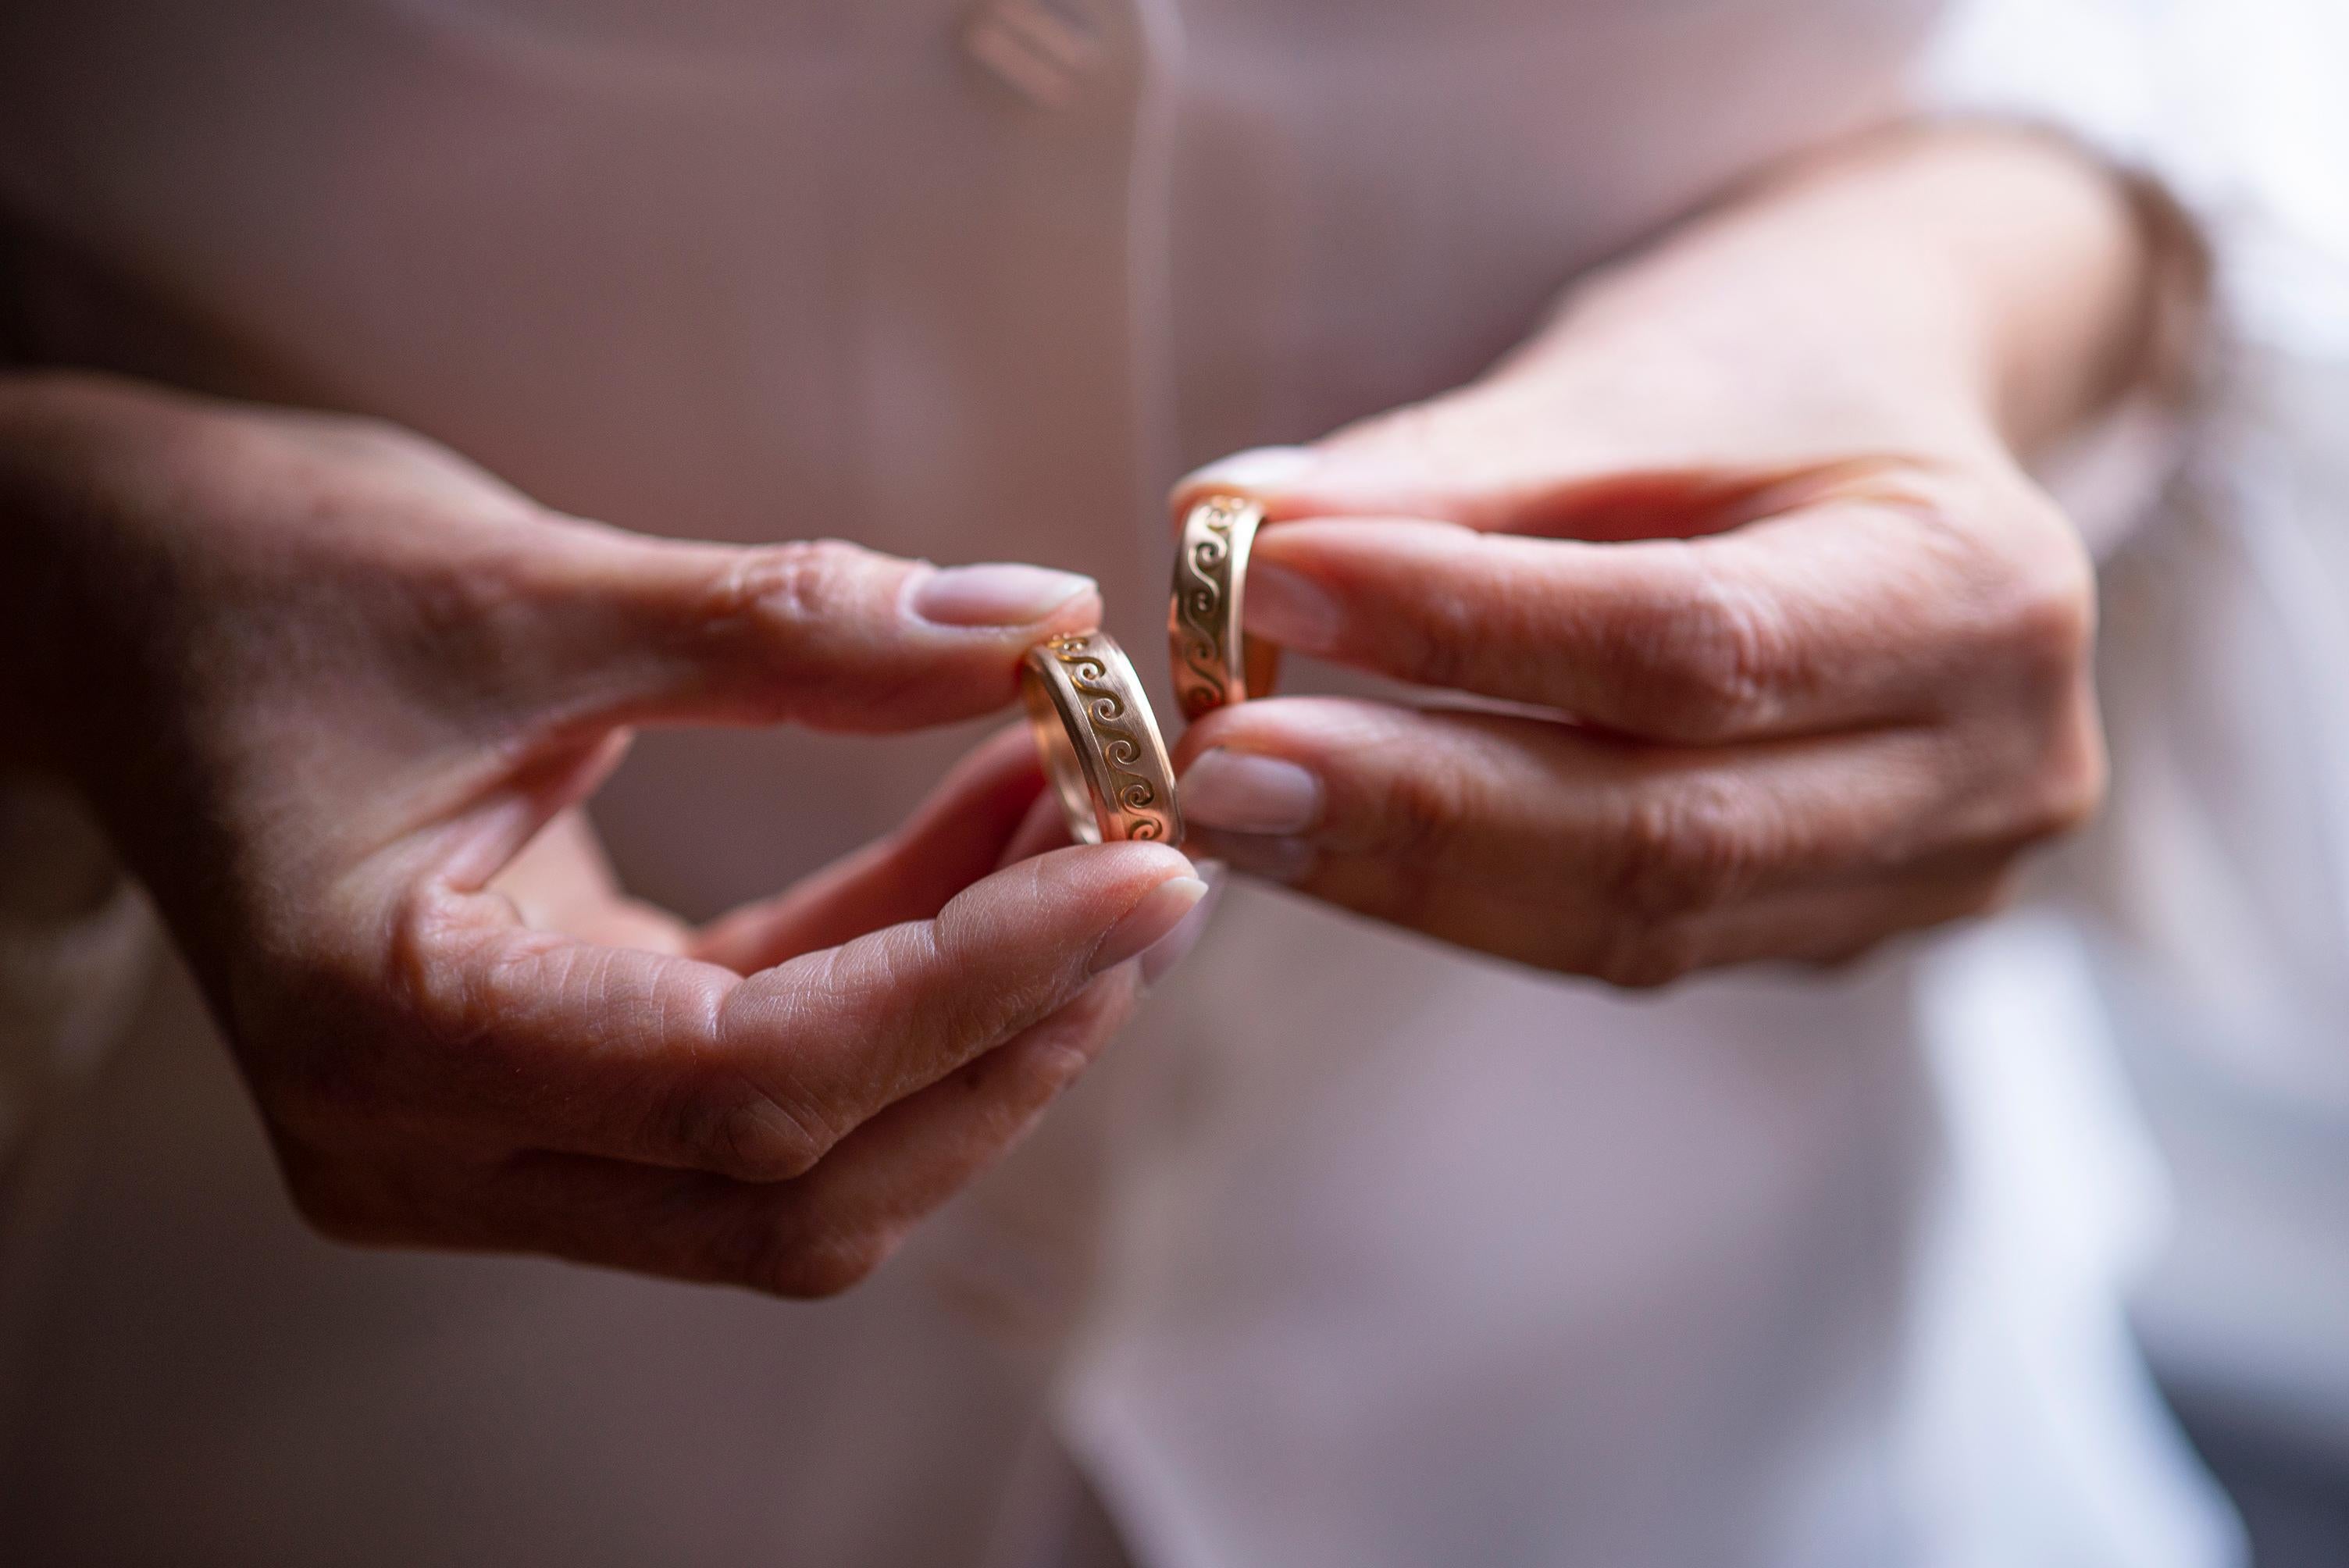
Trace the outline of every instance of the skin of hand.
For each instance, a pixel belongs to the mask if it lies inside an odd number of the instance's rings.
[[[539,1253],[796,1296],[836,1293],[874,1269],[914,1222],[1009,1145],[1093,1057],[1196,928],[1205,885],[1177,851],[1146,844],[1059,849],[1003,864],[1042,787],[1026,734],[1008,731],[973,753],[902,830],[779,896],[698,930],[619,894],[579,807],[644,723],[798,723],[833,730],[895,730],[990,712],[1012,699],[1022,650],[1046,634],[1093,625],[1100,605],[1089,580],[1021,565],[939,569],[828,542],[741,549],[658,542],[551,513],[424,439],[362,420],[243,408],[94,378],[24,376],[0,383],[0,714],[13,762],[61,776],[86,796],[187,954],[235,1052],[299,1209],[322,1232],[357,1242]]]
[[[2092,553],[2022,462],[2129,385],[2148,284],[2138,229],[2112,180],[2081,155],[2041,137],[1976,128],[1888,137],[1802,168],[1572,291],[1548,327],[1479,382],[1297,449],[1259,449],[1210,467],[1176,488],[1174,516],[1208,492],[1249,494],[1267,508],[1243,602],[1251,632],[1297,650],[1448,695],[1418,704],[1278,696],[1215,712],[1185,736],[1177,758],[1195,849],[1344,908],[1520,962],[1640,987],[1741,961],[1841,961],[1895,934],[1991,908],[2025,848],[2082,822],[2100,802],[2105,762],[2089,664],[2095,603]]]

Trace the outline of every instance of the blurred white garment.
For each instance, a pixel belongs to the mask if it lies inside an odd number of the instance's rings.
[[[2103,697],[2114,744],[2115,798],[2104,830],[2073,859],[2091,944],[2082,953],[2172,1174],[2178,1220],[2171,1246],[2142,1293],[2138,1316],[2166,1371],[2205,1400],[2349,1464],[2349,182],[2341,172],[2349,140],[2349,11],[2326,0],[1973,0],[1942,40],[1934,64],[1941,91],[1959,101],[2063,123],[2117,158],[2155,172],[2190,206],[2217,253],[2221,362],[2203,397],[2173,494],[2106,574]]]
[[[839,1302],[800,1308],[527,1262],[356,1254],[305,1237],[183,985],[168,979],[100,1082],[38,1125],[0,1250],[0,1557],[38,1563],[1025,1563],[1050,1560],[1066,1449],[1084,1463],[1148,1568],[1481,1563],[2206,1568],[2235,1559],[2234,1529],[2153,1402],[2121,1326],[2120,1295],[2159,1224],[2159,1195],[2066,927],[2016,923],[1836,980],[1722,976],[1644,1000],[1503,967],[1266,894],[1243,894],[1143,1021],[1015,1157],[947,1211],[875,1282]],[[368,409],[443,438],[553,505],[641,529],[746,541],[835,532],[909,554],[1040,559],[1095,573],[1129,646],[1153,648],[1167,552],[1158,496],[1182,468],[1237,447],[1300,438],[1466,379],[1534,323],[1559,285],[1777,158],[1897,113],[1933,8],[1923,0],[1365,0],[1340,10],[1287,0],[336,0],[329,4],[24,0],[0,15],[0,207],[16,222],[28,353],[290,402]],[[696,913],[762,891],[895,820],[966,737],[849,745],[786,735],[649,737],[597,812],[636,886]]]

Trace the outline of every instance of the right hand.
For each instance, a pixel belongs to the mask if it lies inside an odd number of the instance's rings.
[[[618,895],[578,811],[640,723],[795,721],[827,729],[894,730],[983,714],[1010,700],[1027,645],[1095,623],[1100,603],[1085,579],[1019,566],[942,570],[830,542],[743,549],[657,542],[551,513],[426,440],[365,421],[239,408],[88,378],[20,377],[0,385],[0,719],[16,754],[75,783],[152,893],[230,1039],[301,1211],[326,1233],[366,1242],[540,1253],[794,1295],[831,1294],[864,1275],[915,1222],[1011,1143],[1126,1017],[1145,977],[1193,933],[1202,885],[1179,852],[1144,844],[1061,850],[996,870],[1041,787],[1023,735],[982,746],[901,831],[778,897],[698,931]]]

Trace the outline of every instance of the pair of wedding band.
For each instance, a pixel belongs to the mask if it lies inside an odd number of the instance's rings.
[[[1184,832],[1172,768],[1164,739],[1133,665],[1112,638],[1098,632],[1057,637],[1029,651],[1023,671],[1023,695],[1045,769],[1074,838],[1085,843],[1134,840],[1180,844]],[[1188,511],[1175,562],[1168,634],[1178,698],[1186,721],[1195,721],[1217,707],[1268,694],[1277,672],[1278,649],[1244,634],[1241,600],[1247,558],[1263,514],[1256,503],[1220,495],[1199,502]]]

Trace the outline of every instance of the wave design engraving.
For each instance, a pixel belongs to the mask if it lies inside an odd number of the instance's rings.
[[[1195,720],[1228,700],[1230,674],[1236,667],[1237,650],[1226,646],[1224,614],[1236,511],[1225,502],[1205,502],[1198,521],[1203,532],[1191,540],[1178,561],[1176,629],[1180,642],[1179,703],[1186,720]]]
[[[1106,684],[1111,673],[1105,661],[1092,650],[1089,636],[1067,635],[1053,640],[1050,646],[1071,686],[1080,695],[1097,748],[1110,776],[1110,798],[1123,820],[1124,835],[1128,840],[1156,841],[1169,837],[1170,820],[1159,804],[1157,787],[1150,779],[1135,771],[1148,753],[1143,739],[1126,727],[1130,713],[1125,698]]]

